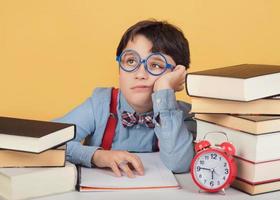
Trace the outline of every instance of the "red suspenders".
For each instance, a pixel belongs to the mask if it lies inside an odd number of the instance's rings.
[[[104,150],[110,150],[112,145],[113,139],[115,134],[115,130],[117,125],[117,103],[118,89],[114,88],[112,88],[111,100],[110,107],[110,114],[104,133],[102,141],[102,145],[101,145]]]
[[[117,101],[118,93],[119,89],[113,88],[112,89],[111,99],[110,108],[110,115],[108,120],[107,123],[102,140],[102,142],[101,147],[105,150],[110,150],[112,145],[115,134],[115,130],[117,125]],[[159,149],[159,145],[157,142],[157,152]]]

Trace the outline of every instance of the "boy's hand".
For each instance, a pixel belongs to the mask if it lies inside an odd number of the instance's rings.
[[[96,150],[92,158],[92,163],[93,163],[98,167],[110,167],[114,173],[118,176],[122,176],[121,171],[125,172],[126,175],[130,178],[136,177],[135,176],[132,170],[135,169],[138,174],[140,175],[144,175],[144,167],[139,157],[134,154],[130,153],[126,151],[106,150]]]
[[[163,75],[158,79],[155,82],[154,87],[154,91],[156,91],[164,89],[172,89],[175,91],[180,91],[184,89],[184,87],[186,72],[185,67],[182,65],[177,65],[173,71],[169,73],[167,73]]]

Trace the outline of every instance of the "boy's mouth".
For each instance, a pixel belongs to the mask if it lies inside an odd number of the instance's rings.
[[[131,89],[144,88],[150,88],[150,86],[144,85],[135,85],[137,86],[133,86]]]
[[[141,92],[142,91],[146,91],[150,90],[151,87],[146,85],[137,85],[130,88],[132,89],[132,90]]]

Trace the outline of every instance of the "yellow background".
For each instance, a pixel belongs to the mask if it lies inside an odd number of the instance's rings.
[[[86,99],[95,87],[118,85],[118,69],[115,59],[115,51],[121,36],[127,28],[140,20],[151,18],[168,21],[180,27],[184,32],[190,43],[191,55],[191,66],[190,71],[195,71],[244,63],[280,64],[280,0],[273,0],[193,0],[153,1],[149,0],[133,1],[61,0],[0,0],[0,89],[1,93],[0,102],[0,115],[48,120],[61,116]],[[177,98],[190,101],[184,92],[180,92]]]

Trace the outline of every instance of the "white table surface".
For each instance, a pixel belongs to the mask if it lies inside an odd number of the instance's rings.
[[[199,193],[197,188],[194,184],[189,173],[187,174],[179,174],[175,175],[177,179],[182,187],[182,189],[176,190],[163,190],[141,191],[133,191],[99,192],[80,192],[76,191],[54,195],[47,196],[35,199],[40,200],[91,200],[89,199],[98,200],[106,200],[104,199],[113,200],[149,200],[147,199],[156,200],[168,199],[175,200],[193,200],[191,199],[200,200],[217,200],[221,199],[236,200],[248,200],[252,199],[259,200],[275,200],[280,199],[280,192],[273,192],[252,196],[245,193],[239,191],[233,188],[226,188],[226,196],[218,193],[213,194],[207,193]]]

